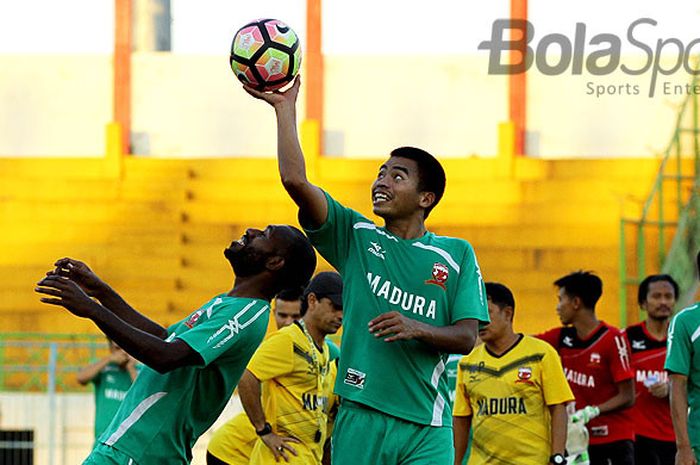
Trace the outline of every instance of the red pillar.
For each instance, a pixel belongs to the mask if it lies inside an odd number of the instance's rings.
[[[113,120],[120,125],[122,133],[122,146],[125,153],[131,153],[130,141],[131,125],[131,62],[132,40],[132,11],[133,5],[131,0],[115,0],[115,29],[114,62],[113,67],[114,73],[113,92]]]
[[[322,48],[322,0],[307,0],[307,14],[306,75],[304,76],[306,96],[306,120],[314,120],[318,122],[319,140],[322,140],[323,127],[324,71]]]

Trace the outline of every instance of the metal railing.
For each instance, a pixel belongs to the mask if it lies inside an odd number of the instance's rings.
[[[87,387],[79,386],[75,380],[75,374],[86,365],[95,361],[100,355],[106,355],[107,344],[104,336],[71,334],[21,333],[0,333],[0,391],[41,392],[54,392],[89,391]]]
[[[622,213],[620,223],[620,327],[627,326],[628,309],[630,305],[628,298],[628,286],[638,286],[650,270],[671,274],[679,283],[682,292],[678,302],[682,306],[695,292],[694,254],[697,250],[696,235],[689,232],[698,231],[697,195],[700,154],[700,131],[698,123],[698,95],[692,91],[680,105],[671,141],[661,156],[661,162],[651,190],[643,204],[639,218],[628,218]],[[628,248],[634,248],[633,264],[628,263]],[[695,76],[692,82],[693,87],[700,82]],[[633,245],[628,245],[631,228]]]

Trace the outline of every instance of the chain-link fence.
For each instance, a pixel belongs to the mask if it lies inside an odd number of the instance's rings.
[[[108,354],[108,346],[104,336],[59,334],[13,333],[0,333],[0,465],[73,465],[81,463],[90,452],[94,439],[94,395],[90,386],[79,386],[74,375],[82,368]],[[234,396],[213,428],[202,436],[193,449],[193,465],[203,465],[206,446],[212,431],[227,419],[241,411],[240,401]]]

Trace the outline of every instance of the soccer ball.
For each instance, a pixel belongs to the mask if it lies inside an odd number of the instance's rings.
[[[299,40],[295,32],[282,21],[274,19],[261,19],[250,22],[237,31],[234,37],[231,48],[230,63],[233,72],[241,82],[261,91],[271,91],[282,87],[294,79],[299,70],[301,61],[301,50]]]

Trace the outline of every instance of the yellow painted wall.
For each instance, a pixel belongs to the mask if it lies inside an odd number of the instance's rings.
[[[85,260],[136,307],[166,325],[176,321],[217,292],[229,290],[233,277],[221,251],[247,227],[296,221],[295,208],[279,184],[274,159],[177,160],[126,158],[122,164],[116,156],[101,159],[0,159],[0,309],[4,331],[98,332],[91,323],[69,316],[64,310],[40,304],[32,288],[57,258],[68,255]],[[485,279],[504,282],[514,290],[517,303],[517,325],[522,331],[533,332],[555,325],[555,292],[551,283],[561,275],[577,269],[596,270],[606,282],[598,312],[611,323],[618,322],[618,232],[621,203],[624,198],[644,199],[659,163],[649,159],[605,160],[552,160],[452,159],[444,161],[448,174],[447,194],[430,218],[429,228],[437,233],[465,238],[475,246]],[[379,159],[360,160],[321,158],[313,174],[317,182],[344,203],[371,217],[369,186],[380,163]]]

